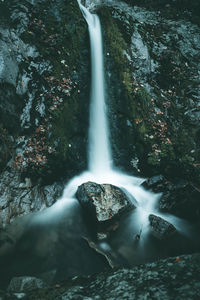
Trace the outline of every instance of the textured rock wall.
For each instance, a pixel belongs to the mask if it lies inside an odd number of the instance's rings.
[[[162,299],[166,300],[181,299],[198,299],[200,296],[200,286],[199,282],[200,270],[199,268],[200,258],[199,254],[170,258],[130,269],[120,269],[113,272],[103,273],[92,277],[84,278],[75,278],[70,281],[60,283],[53,286],[28,292],[25,291],[23,299],[52,299],[104,299],[108,300],[115,299]],[[12,293],[4,299],[13,299]]]
[[[76,1],[44,1],[33,3],[26,1],[20,3],[8,1],[1,3],[1,8],[6,10],[9,15],[1,27],[1,67],[0,71],[1,95],[0,111],[1,115],[1,127],[4,134],[0,135],[6,147],[10,146],[9,139],[13,142],[12,149],[16,168],[34,178],[43,177],[47,181],[52,181],[63,175],[70,176],[75,169],[79,170],[86,166],[87,115],[89,96],[89,49],[87,28]],[[4,166],[10,157],[7,156]]]
[[[87,164],[86,152],[87,148],[88,112],[90,81],[90,65],[89,47],[87,27],[78,7],[77,1],[20,1],[7,1],[0,2],[1,21],[0,26],[0,143],[0,171],[1,175],[0,194],[0,208],[2,212],[1,217],[3,224],[8,223],[18,216],[32,211],[36,211],[50,205],[61,195],[63,183],[55,185],[55,181],[66,180],[86,168]],[[54,200],[47,204],[46,191],[51,189]],[[26,187],[27,179],[31,187]]]
[[[114,147],[114,155],[119,165],[124,165],[128,168],[133,170],[138,155],[138,168],[144,175],[152,175],[160,172],[169,177],[179,177],[199,182],[199,143],[198,139],[199,103],[198,79],[199,69],[199,42],[200,34],[199,27],[191,23],[182,11],[174,17],[177,8],[173,6],[159,11],[158,9],[152,10],[135,6],[128,6],[123,2],[107,1],[107,7],[100,7],[99,10],[104,30],[106,64],[107,68],[107,77],[108,101],[112,102],[111,113],[111,121],[112,133],[115,138]]]

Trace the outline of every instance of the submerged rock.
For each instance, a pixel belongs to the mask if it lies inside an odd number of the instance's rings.
[[[149,214],[149,219],[152,233],[154,236],[160,239],[165,239],[171,236],[177,232],[176,228],[172,224],[158,216],[151,214],[150,216]]]
[[[127,262],[118,252],[111,248],[109,244],[105,242],[103,242],[97,243],[87,238],[84,238],[87,242],[90,248],[95,250],[95,252],[103,256],[106,260],[111,268],[115,268],[125,266],[129,265],[127,263]]]
[[[147,189],[152,188],[153,188],[158,185],[162,183],[164,179],[165,178],[161,175],[158,175],[154,176],[150,178],[144,182],[143,186],[147,188]]]
[[[97,231],[105,229],[120,217],[124,214],[129,211],[135,207],[126,194],[119,188],[113,185],[109,184],[99,184],[92,182],[87,182],[79,186],[77,191],[76,196],[81,205],[86,213],[89,214],[89,218],[97,224]]]
[[[7,290],[10,292],[19,292],[30,291],[36,289],[42,288],[46,286],[46,285],[41,279],[34,277],[26,276],[22,276],[20,277],[16,277],[12,278],[12,279],[9,285]]]

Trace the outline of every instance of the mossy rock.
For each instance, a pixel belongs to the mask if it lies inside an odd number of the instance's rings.
[[[167,176],[179,176],[177,169],[181,170],[181,176],[189,180],[191,175],[194,181],[199,178],[199,172],[198,163],[199,159],[198,140],[196,134],[197,128],[188,122],[188,118],[184,115],[185,109],[188,105],[188,98],[183,96],[183,90],[187,92],[188,88],[196,90],[196,81],[192,80],[194,70],[188,64],[187,58],[185,58],[179,48],[179,42],[176,37],[171,35],[167,42],[165,36],[169,34],[171,29],[167,22],[169,21],[160,22],[159,27],[152,24],[131,21],[129,16],[118,10],[113,8],[103,7],[98,12],[100,16],[103,28],[105,60],[106,70],[108,74],[107,78],[108,103],[111,122],[111,132],[114,156],[124,155],[127,159],[120,162],[116,160],[117,163],[124,164],[126,168],[130,167],[129,160],[136,155],[140,158],[140,168],[144,176],[151,176],[158,173],[164,174]],[[136,29],[139,32],[144,43],[148,49],[150,57],[159,63],[156,72],[147,77],[147,82],[151,86],[151,90],[147,90],[143,84],[144,78],[135,78],[135,65],[129,61],[128,57],[131,58],[130,43],[130,37]],[[163,4],[168,4],[168,0],[164,2],[154,1],[127,1],[131,6],[138,5],[146,7],[151,10],[158,8]],[[160,55],[152,50],[155,43],[163,43],[167,49]],[[178,2],[177,6],[173,4],[170,9],[177,13]],[[129,29],[124,33],[125,23]],[[174,20],[181,16],[177,15]],[[110,72],[113,76],[108,76]],[[188,6],[185,1],[184,5]],[[164,14],[164,10],[160,12]],[[126,147],[126,151],[122,150]]]
[[[49,62],[50,68],[39,74],[33,69],[34,81],[37,85],[38,89],[35,93],[30,116],[31,127],[23,131],[28,137],[30,144],[34,143],[34,151],[38,150],[37,141],[39,146],[38,156],[34,153],[34,160],[31,156],[27,167],[22,168],[23,176],[29,175],[34,181],[41,177],[45,183],[49,183],[61,178],[69,178],[74,174],[81,171],[86,168],[87,161],[86,148],[87,141],[88,121],[89,94],[90,84],[90,68],[89,39],[87,25],[80,11],[77,1],[63,1],[55,2],[49,1],[48,7],[47,2],[39,2],[34,7],[30,8],[30,19],[27,25],[27,29],[21,34],[21,38],[24,42],[34,46],[40,55],[34,59],[37,64],[41,62]],[[36,110],[36,100],[41,98],[41,92],[44,99],[45,107],[45,114],[42,118]],[[28,68],[30,62],[24,61],[19,65],[22,70]],[[46,141],[42,151],[41,149],[41,136]],[[45,133],[40,134],[40,127],[45,129]],[[35,118],[39,123],[36,127],[35,123]],[[45,161],[41,160],[45,157]]]

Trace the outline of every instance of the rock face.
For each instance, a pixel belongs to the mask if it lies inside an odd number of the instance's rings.
[[[177,232],[175,227],[172,224],[158,216],[152,214],[150,215],[149,216],[150,225],[152,233],[155,237],[156,237],[160,239],[166,239],[168,238]]]
[[[79,81],[79,72],[83,74],[88,72],[89,57],[84,59],[81,67],[79,56],[87,56],[87,46],[83,46],[83,41],[87,42],[87,29],[76,1],[71,2],[66,5],[64,1],[55,2],[47,1],[23,1],[19,4],[8,0],[0,4],[0,11],[6,11],[0,27],[1,36],[0,41],[1,50],[0,57],[0,78],[1,90],[0,111],[1,121],[0,126],[6,133],[4,140],[4,148],[8,148],[8,140],[11,135],[13,139],[12,147],[15,162],[12,167],[19,169],[23,173],[28,173],[34,178],[41,177],[46,181],[52,181],[63,175],[64,169],[66,175],[67,171],[63,164],[68,160],[67,165],[72,164],[73,156],[77,159],[85,155],[84,150],[78,154],[78,148],[86,149],[80,146],[85,139],[80,139],[79,131],[87,131],[87,115],[82,112],[83,107],[86,112],[86,100],[82,106],[80,99],[84,94],[88,100],[86,94],[89,89],[85,88],[84,92],[80,91],[87,82]],[[81,166],[82,159],[77,166]],[[76,29],[78,34],[73,34]],[[56,160],[56,168],[53,167]],[[8,160],[9,154],[4,165]]]
[[[193,223],[198,223],[200,214],[200,191],[199,187],[197,183],[193,183],[190,181],[180,179],[173,182],[161,175],[157,175],[150,178],[142,184],[147,189],[153,190],[153,192],[158,193],[163,193],[159,200],[158,206],[159,210],[163,212],[172,214],[189,221]]]
[[[174,257],[143,265],[130,269],[119,269],[119,270],[100,274],[89,278],[76,278],[56,285],[56,287],[51,287],[28,292],[24,295],[24,299],[46,299],[50,300],[77,299],[104,299],[108,300],[117,299],[155,299],[159,300],[188,299],[199,299],[200,295],[200,285],[199,281],[200,273],[200,254],[196,254],[192,255],[186,255],[178,257]],[[14,299],[12,294],[7,294],[7,299]]]
[[[87,26],[81,14],[77,1],[29,1],[23,0],[19,2],[7,0],[0,2],[1,19],[0,24],[0,182],[0,199],[1,221],[3,226],[11,222],[17,217],[33,211],[37,211],[53,204],[61,194],[62,190],[55,182],[60,182],[86,168],[86,139],[82,137],[87,135],[88,125],[88,109],[89,93],[88,76],[84,76],[89,73],[89,51]],[[31,179],[32,185],[26,185],[25,178]]]
[[[32,212],[36,212],[41,210],[52,205],[60,197],[63,190],[63,184],[54,183],[51,185],[42,186],[39,184],[32,184],[30,178],[26,178],[23,180],[20,175],[20,172],[16,172],[12,167],[8,167],[5,171],[0,174],[0,208],[1,212],[0,219],[0,228],[4,227],[16,219],[16,217],[25,215]]]
[[[99,184],[92,182],[87,182],[78,187],[77,191],[76,196],[79,202],[90,219],[94,221],[97,226],[99,232],[104,229],[110,225],[126,212],[134,208],[133,204],[124,192],[119,188],[110,184]]]
[[[200,33],[199,22],[196,24],[190,11],[191,6],[188,1],[184,1],[183,7],[179,9],[181,5],[179,1],[161,1],[157,0],[127,1],[130,5],[126,5],[125,1],[111,1],[102,1],[103,5],[98,1],[98,12],[101,18],[104,38],[106,79],[108,88],[110,108],[109,113],[111,120],[111,136],[115,162],[146,176],[151,176],[159,174],[165,175],[169,178],[175,177],[190,180],[199,184],[200,174],[199,130],[198,126],[199,112],[199,103],[198,76],[200,68],[199,62],[199,39]],[[198,1],[194,1],[194,6],[199,7]]]
[[[194,223],[199,221],[200,211],[200,191],[199,187],[194,184],[190,182],[184,181],[182,181],[170,187],[169,191],[166,191],[161,198],[159,202],[159,206],[160,210],[164,212],[168,212],[176,215],[180,217],[188,220],[194,222]]]

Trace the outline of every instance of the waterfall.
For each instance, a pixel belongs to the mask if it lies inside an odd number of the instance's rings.
[[[103,57],[102,40],[101,27],[99,19],[97,15],[91,13],[78,1],[82,12],[86,21],[88,25],[90,39],[91,59],[91,67],[92,65],[91,74],[91,88],[90,111],[89,134],[89,149],[88,153],[89,163],[89,169],[92,173],[97,174],[108,172],[111,168],[111,153],[109,141],[109,132],[107,123],[106,112],[105,98],[104,75],[104,68]]]
[[[141,185],[144,179],[139,178],[122,173],[112,166],[112,160],[109,141],[109,130],[107,122],[106,111],[104,81],[103,52],[102,47],[101,28],[99,19],[97,15],[91,13],[82,5],[80,0],[77,0],[84,17],[86,20],[89,28],[91,52],[91,63],[92,67],[91,74],[91,97],[89,131],[89,163],[88,170],[76,176],[69,181],[65,188],[63,195],[60,200],[50,207],[46,215],[47,218],[55,217],[56,214],[60,214],[67,205],[71,205],[78,200],[75,199],[75,194],[79,185],[88,181],[92,181],[100,184],[107,183],[115,185],[121,188],[129,194],[137,209],[135,210],[133,223],[135,227],[142,228],[144,238],[149,229],[149,214],[154,214],[163,218],[175,225],[177,229],[181,230],[184,226],[182,220],[169,214],[162,214],[155,208],[160,195],[145,190]]]

